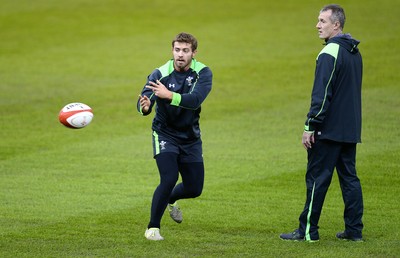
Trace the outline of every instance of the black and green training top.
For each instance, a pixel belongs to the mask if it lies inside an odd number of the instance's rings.
[[[338,142],[356,143],[361,142],[361,126],[362,122],[361,101],[361,94],[363,67],[362,58],[358,46],[359,42],[353,38],[348,34],[342,34],[328,40],[325,47],[321,51],[318,56],[316,62],[315,76],[310,107],[305,124],[305,131],[313,131],[315,135],[318,139],[326,139]]]
[[[200,132],[199,121],[201,109],[201,105],[208,95],[212,87],[212,72],[207,66],[193,58],[190,67],[186,72],[180,72],[174,69],[173,58],[167,62],[167,63],[156,69],[148,76],[147,81],[140,95],[149,97],[151,101],[150,109],[147,113],[143,113],[138,100],[137,105],[137,111],[143,115],[151,114],[154,104],[156,104],[155,110],[156,110],[152,125],[152,129],[158,133],[162,133],[174,138],[185,141],[190,141],[200,138]],[[156,82],[157,79],[168,88],[173,94],[172,101],[159,98],[153,94],[153,92],[145,87],[151,81]]]

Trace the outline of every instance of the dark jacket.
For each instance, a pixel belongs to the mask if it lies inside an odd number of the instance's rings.
[[[361,55],[358,48],[359,41],[355,40],[348,34],[342,34],[328,40],[325,46],[319,54],[317,58],[314,83],[312,93],[311,106],[305,124],[305,131],[314,131],[316,139],[327,139],[339,142],[357,143],[361,142],[361,126],[362,122],[361,105],[361,96],[362,74],[363,67]]]
[[[144,87],[141,94],[143,96],[145,95],[151,99],[151,105],[149,111],[143,114],[138,100],[137,107],[138,111],[143,115],[148,115],[151,111],[156,102],[156,113],[153,120],[152,129],[158,133],[162,133],[168,136],[179,140],[190,141],[200,138],[200,132],[199,121],[201,109],[201,105],[211,90],[212,86],[212,72],[208,67],[193,58],[190,69],[184,72],[179,72],[174,69],[173,64],[172,58],[164,65],[154,70],[148,77],[146,85],[149,85],[149,81],[155,82],[158,80],[174,93],[172,101],[161,99],[156,97],[151,90]]]

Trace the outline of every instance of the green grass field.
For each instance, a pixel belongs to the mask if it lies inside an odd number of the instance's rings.
[[[326,3],[315,0],[268,1],[264,0],[244,1],[208,0],[191,2],[151,0],[81,0],[61,1],[39,0],[0,0],[0,128],[0,257],[400,257],[400,176],[400,64],[400,36],[399,1],[341,1],[347,15],[345,30],[361,41],[360,48],[364,58],[363,103],[363,143],[358,146],[357,168],[363,186],[365,207],[363,243],[342,242],[335,239],[336,232],[343,230],[343,204],[336,174],[325,203],[320,222],[320,239],[319,243],[283,242],[278,234],[296,229],[305,198],[305,182],[306,154],[301,145],[302,128],[309,105],[316,56],[323,46],[315,28],[319,9]],[[167,215],[163,218],[161,231],[166,240],[160,242],[148,242],[143,236],[149,217],[151,197],[158,182],[158,173],[152,156],[150,128],[152,117],[142,117],[135,111],[136,99],[149,73],[171,57],[171,39],[181,31],[193,33],[199,40],[198,60],[210,66],[214,74],[213,90],[203,105],[201,122],[206,170],[206,179],[203,195],[199,198],[179,202],[184,214],[184,223],[177,225]],[[82,102],[91,106],[96,114],[91,124],[83,130],[66,129],[58,121],[58,111],[69,102]]]

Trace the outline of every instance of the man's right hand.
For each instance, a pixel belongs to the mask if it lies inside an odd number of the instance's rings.
[[[149,110],[151,102],[149,98],[147,96],[143,96],[139,95],[140,99],[139,102],[140,100],[140,106],[142,110],[143,113],[147,113]]]
[[[312,146],[312,145],[315,141],[314,136],[314,132],[312,132],[304,131],[303,134],[302,139],[302,143],[304,147],[306,150],[313,147]]]

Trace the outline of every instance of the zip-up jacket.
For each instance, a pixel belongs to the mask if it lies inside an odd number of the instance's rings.
[[[142,96],[146,95],[152,101],[148,112],[144,114],[141,109],[139,99],[137,103],[137,109],[142,115],[146,115],[150,114],[156,102],[156,113],[152,125],[152,129],[159,133],[163,133],[178,140],[189,141],[200,138],[200,132],[199,121],[201,109],[201,105],[211,90],[212,86],[212,72],[207,66],[199,62],[195,59],[192,59],[190,69],[184,72],[175,71],[173,63],[173,58],[164,65],[156,69],[148,76],[146,85],[149,85],[149,81],[156,82],[157,79],[168,88],[173,94],[172,101],[159,98],[149,89],[144,87],[141,93]]]
[[[342,34],[328,40],[325,46],[319,54],[316,61],[315,78],[312,93],[311,104],[305,125],[305,131],[314,132],[316,139],[327,139],[339,142],[357,143],[361,142],[361,126],[362,122],[361,105],[361,96],[362,74],[363,69],[362,58],[358,48],[359,41],[355,40],[348,34]]]

